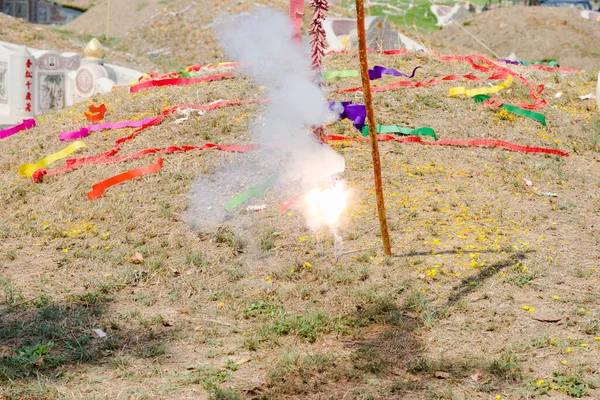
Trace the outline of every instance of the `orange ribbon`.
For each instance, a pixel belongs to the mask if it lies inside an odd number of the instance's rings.
[[[92,190],[86,194],[91,201],[102,196],[107,188],[131,179],[152,173],[157,172],[162,169],[163,161],[160,156],[155,164],[148,165],[125,172],[107,179],[92,186]]]

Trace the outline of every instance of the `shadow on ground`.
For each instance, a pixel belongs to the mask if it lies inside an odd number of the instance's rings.
[[[124,324],[113,323],[106,313],[106,304],[111,297],[96,293],[88,293],[69,297],[65,303],[52,303],[44,296],[25,302],[11,302],[14,304],[0,308],[0,396],[18,396],[18,389],[29,382],[42,379],[51,381],[59,379],[76,365],[98,363],[118,355],[130,355],[141,358],[154,358],[164,354],[165,331],[158,328],[143,329],[143,332],[133,330]],[[97,329],[102,329],[99,335],[93,332]],[[102,332],[108,333],[103,338]]]
[[[372,319],[373,324],[359,340],[352,342],[348,347],[354,351],[352,357],[355,368],[387,378],[393,377],[391,385],[381,388],[378,394],[384,398],[422,398],[451,399],[455,398],[448,380],[457,380],[466,378],[483,370],[487,377],[477,384],[477,390],[483,393],[491,392],[508,382],[518,382],[521,378],[521,372],[512,354],[502,354],[499,358],[487,360],[439,358],[433,359],[423,356],[424,345],[420,337],[424,329],[432,327],[439,321],[449,316],[460,301],[479,289],[488,279],[492,278],[501,271],[517,264],[526,258],[526,254],[518,251],[505,259],[481,269],[477,275],[466,280],[454,287],[451,294],[443,304],[435,307],[427,301],[426,294],[415,289],[407,289],[403,304],[394,304],[383,310],[376,303],[368,309],[358,310],[357,315],[373,314],[379,316]],[[363,398],[360,389],[348,390],[345,398]],[[432,376],[439,379],[431,381]]]

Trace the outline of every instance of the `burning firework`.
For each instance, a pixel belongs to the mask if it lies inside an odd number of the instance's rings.
[[[337,226],[340,217],[347,206],[350,194],[344,182],[338,181],[332,187],[326,188],[315,188],[304,195],[304,199],[309,226],[314,229],[324,226],[334,230]]]

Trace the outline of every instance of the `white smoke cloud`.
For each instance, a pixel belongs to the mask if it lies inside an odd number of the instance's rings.
[[[253,12],[220,20],[216,25],[217,36],[226,55],[230,60],[243,63],[248,74],[258,86],[263,86],[270,101],[266,112],[252,126],[253,141],[260,144],[262,149],[258,157],[245,154],[237,157],[248,157],[245,168],[241,170],[235,166],[224,167],[216,170],[211,179],[199,177],[192,187],[186,218],[194,226],[205,225],[207,221],[220,222],[226,217],[222,210],[215,214],[215,209],[221,208],[225,197],[231,197],[240,192],[241,181],[246,181],[246,187],[262,183],[268,179],[268,174],[278,173],[280,183],[298,182],[304,190],[319,184],[330,182],[334,176],[343,172],[345,168],[345,159],[328,146],[321,144],[311,130],[311,126],[321,126],[331,119],[332,113],[321,89],[313,80],[313,73],[304,45],[293,40],[291,21],[283,12],[265,8]],[[226,182],[237,182],[230,188]],[[219,188],[216,180],[222,182]],[[207,191],[207,186],[214,190]]]

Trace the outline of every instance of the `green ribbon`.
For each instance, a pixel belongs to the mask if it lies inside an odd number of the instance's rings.
[[[534,62],[530,62],[519,59],[516,60],[520,62],[525,66],[536,65],[544,65],[544,62],[538,61]],[[554,60],[549,60],[547,63],[548,66],[553,67],[559,67],[559,64]]]
[[[507,110],[507,111],[525,118],[528,118],[536,121],[540,123],[544,126],[546,126],[546,120],[544,115],[536,112],[507,104],[503,104],[500,108]],[[491,97],[488,95],[475,95],[474,98],[475,103],[481,103],[489,99]]]
[[[276,182],[278,176],[273,176],[268,180],[262,184],[252,186],[234,198],[226,202],[224,205],[225,210],[229,212],[252,199],[257,198],[263,196],[268,189]]]
[[[359,71],[357,70],[340,70],[338,71],[329,71],[322,73],[322,79],[326,80],[331,79],[338,78],[355,77],[359,76]]]
[[[193,76],[190,72],[184,71],[180,72],[179,73],[179,77],[182,78],[192,78]]]
[[[376,125],[376,130],[378,134],[397,133],[404,135],[409,135],[428,136],[432,137],[437,141],[438,139],[436,133],[433,128],[427,127],[421,127],[416,129],[405,127],[390,125]],[[369,134],[368,126],[366,124],[362,129],[362,136],[368,136]]]

